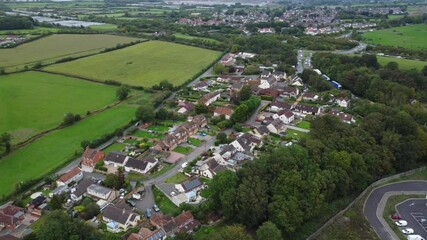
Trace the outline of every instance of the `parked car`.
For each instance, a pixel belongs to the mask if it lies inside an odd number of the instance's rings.
[[[407,240],[426,240],[424,238],[419,235],[408,235],[407,238]]]
[[[207,136],[207,134],[202,132],[201,134],[200,132],[200,136]]]
[[[395,224],[400,227],[408,226],[407,225],[407,221],[403,220],[398,220],[400,221],[396,221]]]
[[[137,206],[135,205],[137,204],[133,201],[128,199],[129,200],[126,200],[127,203],[133,207]]]
[[[152,209],[148,208],[146,210],[146,217],[149,218],[151,217],[151,210]]]
[[[396,220],[400,220],[401,218],[399,214],[397,213],[395,213],[391,215],[391,219]]]
[[[414,232],[415,231],[411,228],[405,228],[401,229],[402,233],[407,234],[413,234]]]
[[[155,212],[159,212],[160,210],[157,205],[154,205],[153,208]]]
[[[140,200],[141,198],[141,194],[137,193],[133,193],[132,197],[133,199]]]
[[[427,225],[427,219],[422,218],[422,219],[419,220],[419,222],[423,225]]]

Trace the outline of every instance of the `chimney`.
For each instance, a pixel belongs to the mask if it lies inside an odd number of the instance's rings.
[[[125,214],[125,208],[122,209],[122,214]]]

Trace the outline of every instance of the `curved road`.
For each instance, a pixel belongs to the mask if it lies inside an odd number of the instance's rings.
[[[427,181],[403,181],[401,182],[393,183],[373,189],[364,204],[363,212],[366,218],[381,240],[391,240],[398,239],[394,233],[385,221],[382,216],[386,201],[390,195],[396,195],[404,194],[421,193],[426,193],[427,189]]]

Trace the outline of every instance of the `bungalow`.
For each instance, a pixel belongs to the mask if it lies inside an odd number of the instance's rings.
[[[210,158],[210,159],[204,162],[200,167],[198,171],[198,172],[201,176],[206,177],[210,179],[214,179],[212,178],[218,173],[226,169],[224,166],[219,164],[214,158]]]
[[[214,92],[211,92],[203,96],[198,102],[203,105],[208,106],[219,99],[220,97],[220,92],[218,91]]]
[[[197,177],[193,177],[180,184],[176,184],[175,187],[176,190],[182,193],[185,193],[193,191],[197,191],[203,188],[203,183]]]
[[[129,211],[124,208],[120,208],[113,205],[108,205],[107,207],[102,210],[102,219],[106,224],[107,222],[107,230],[113,232],[120,232],[125,231],[130,227],[134,227],[139,223],[137,222],[141,220],[139,215]]]
[[[270,71],[266,70],[264,70],[261,74],[261,76],[259,77],[264,78],[268,78],[272,75]]]
[[[79,167],[75,167],[59,177],[60,178],[56,181],[57,185],[57,186],[61,186],[71,184],[69,183],[74,182],[78,183],[81,180],[83,179],[83,174]]]
[[[270,104],[270,112],[278,112],[282,110],[289,111],[291,110],[292,106],[291,104],[283,102],[277,101],[275,101]]]
[[[112,165],[115,167],[123,167],[128,159],[128,157],[125,153],[114,151],[112,151],[108,153],[104,160],[104,163],[108,165]]]
[[[331,111],[330,114],[337,117],[343,122],[349,124],[355,123],[356,121],[353,116],[353,115],[347,113],[336,111]]]
[[[206,91],[210,85],[211,83],[211,81],[199,81],[199,82],[195,84],[192,88],[194,91]]]
[[[245,133],[237,138],[237,139],[230,143],[236,150],[240,152],[244,151],[253,152],[253,150],[256,146],[260,146],[262,143],[261,139],[260,139],[249,133]]]
[[[147,174],[158,162],[158,160],[152,157],[147,157],[146,159],[140,160],[133,158],[129,158],[125,166],[125,171],[128,172],[132,172],[130,171],[136,172],[142,174]]]
[[[266,126],[263,125],[257,128],[255,128],[251,131],[253,132],[255,136],[262,137],[267,136],[265,135],[269,135],[270,132]]]
[[[341,98],[337,98],[335,101],[337,105],[338,103],[338,106],[345,108],[349,107],[350,103],[350,100],[348,98],[340,97]]]
[[[179,106],[179,108],[177,112],[180,114],[185,114],[192,111],[194,109],[195,105],[191,102],[185,102],[184,104],[180,106],[181,105],[177,105]]]
[[[82,171],[87,172],[93,172],[94,166],[105,157],[104,153],[101,151],[87,147],[84,152],[81,159],[81,163]]]
[[[131,235],[126,239],[129,240],[165,240],[167,236],[167,235],[164,229],[163,228],[159,228],[153,231],[147,228],[143,227],[141,227],[141,229],[137,232],[139,233],[131,233]]]
[[[286,73],[284,72],[278,71],[274,71],[276,72],[272,72],[274,73],[272,74],[275,79],[278,80],[278,81],[286,78]]]
[[[192,233],[194,229],[200,226],[201,225],[199,221],[195,220],[194,217],[190,211],[184,211],[176,217],[174,219],[176,224],[178,228],[178,232],[181,232]]]
[[[235,58],[235,54],[234,54],[229,53],[225,55],[221,58],[220,63],[224,65],[232,65],[236,62]]]
[[[240,82],[242,78],[243,77],[238,76],[228,75],[219,75],[221,76],[217,77],[216,81],[219,82],[223,83],[227,83],[231,81],[236,82]]]
[[[258,87],[262,89],[265,89],[273,87],[274,85],[277,81],[276,77],[275,79],[271,74],[269,77],[261,77],[260,83],[259,83]],[[268,73],[270,73],[269,71]]]
[[[229,120],[234,111],[232,109],[224,107],[216,107],[214,111],[214,115],[213,115],[214,117],[225,116],[225,119]]]
[[[185,211],[175,217],[168,215],[164,215],[160,213],[154,214],[150,219],[150,224],[158,228],[164,229],[168,236],[174,236],[177,232],[181,232],[192,233],[194,229],[200,226],[200,222],[196,220],[190,211]]]
[[[302,96],[302,100],[307,101],[317,101],[319,97],[319,96],[313,93],[309,92],[305,92]]]
[[[316,115],[320,114],[320,108],[313,106],[309,106],[301,104],[299,104],[295,106],[293,110],[294,114],[299,115],[299,116],[304,117],[307,115]]]
[[[87,188],[94,183],[93,182],[91,179],[83,179],[75,188],[71,189],[71,192],[70,197],[72,200],[77,202],[78,201],[82,200],[83,196],[87,193]]]
[[[268,125],[267,126],[267,127],[271,133],[279,134],[279,133],[283,131],[283,129],[285,126],[284,122],[283,121],[279,119],[276,119]]]
[[[280,94],[280,91],[275,88],[268,88],[266,89],[260,89],[257,94],[257,95],[264,96],[269,96],[273,98],[271,99],[273,99],[277,98]]]
[[[13,230],[20,226],[25,217],[24,216],[24,209],[22,208],[11,205],[8,205],[7,207],[0,209],[0,229],[4,228]]]
[[[296,98],[299,94],[299,89],[294,87],[285,87],[282,93],[282,95],[285,97],[287,97],[292,98],[290,97]]]
[[[289,124],[294,121],[294,114],[292,112],[283,110],[273,115],[273,119],[278,119],[282,120],[284,124]]]
[[[93,197],[98,200],[103,200],[109,202],[111,202],[118,197],[118,195],[117,191],[114,190],[100,185],[95,184],[91,184],[87,189],[87,194],[92,197]]]

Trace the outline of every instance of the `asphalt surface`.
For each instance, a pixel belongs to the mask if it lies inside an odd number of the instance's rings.
[[[427,225],[423,225],[418,221],[421,219],[427,219],[427,199],[409,199],[401,203],[396,206],[397,211],[403,220],[406,220],[409,224],[405,227],[414,229],[414,234],[419,235],[426,239],[427,239]]]
[[[386,185],[381,187],[375,188],[370,194],[366,200],[364,206],[363,212],[366,218],[377,234],[381,240],[392,240],[396,239],[396,236],[385,221],[382,216],[384,207],[386,202],[387,198],[392,195],[406,194],[419,193],[427,193],[427,181],[404,181]]]

